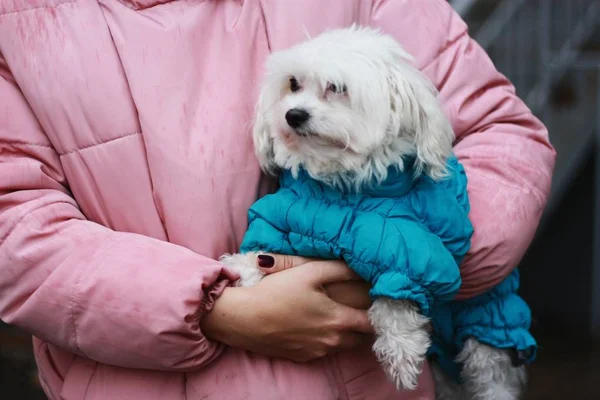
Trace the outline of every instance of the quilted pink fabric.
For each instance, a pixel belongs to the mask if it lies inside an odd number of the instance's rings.
[[[32,332],[42,382],[50,399],[433,399],[433,386],[429,368],[425,368],[418,391],[397,395],[367,347],[304,364],[271,359],[206,341],[197,323],[232,277],[214,258],[237,249],[246,227],[246,209],[267,189],[253,154],[249,128],[265,57],[273,50],[285,48],[323,30],[357,23],[379,27],[396,37],[416,58],[420,68],[435,82],[457,135],[455,151],[467,170],[475,233],[472,249],[463,267],[462,298],[478,294],[505,277],[518,262],[532,238],[548,195],[555,155],[544,127],[530,112],[481,49],[468,36],[466,26],[444,0],[314,0],[292,1],[240,0],[218,1],[186,0],[7,0],[0,1],[0,318]]]

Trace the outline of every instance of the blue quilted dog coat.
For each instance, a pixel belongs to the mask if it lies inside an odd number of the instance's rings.
[[[343,259],[358,274],[372,284],[371,296],[410,300],[418,304],[423,315],[431,318],[433,330],[432,337],[433,344],[429,352],[447,373],[459,380],[460,366],[453,362],[467,338],[472,337],[496,347],[527,351],[531,360],[535,353],[535,341],[528,331],[531,318],[528,306],[516,293],[518,286],[517,270],[490,292],[465,301],[453,301],[461,283],[459,265],[469,248],[473,228],[468,218],[469,208],[466,173],[455,157],[448,160],[449,177],[437,182],[423,175],[414,180],[411,160],[407,160],[404,172],[394,167],[389,169],[387,179],[375,186],[365,185],[358,191],[336,189],[312,178],[302,169],[295,178],[289,170],[281,173],[279,190],[258,200],[249,211],[249,227],[242,244],[241,252],[255,251],[329,259]]]

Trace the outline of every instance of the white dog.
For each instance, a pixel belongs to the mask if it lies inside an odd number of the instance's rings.
[[[348,29],[333,30],[284,51],[273,53],[268,61],[266,79],[262,86],[253,133],[257,156],[264,171],[275,173],[282,168],[297,171],[301,166],[314,178],[335,186],[346,185],[358,187],[365,182],[377,182],[384,178],[389,167],[401,163],[402,156],[415,155],[415,174],[426,174],[435,180],[444,177],[447,158],[451,155],[454,133],[438,102],[436,89],[411,63],[412,59],[394,39],[371,29],[353,27]],[[429,345],[428,321],[411,302],[382,299],[376,299],[368,313],[377,335],[373,349],[389,377],[400,390],[415,389]],[[524,377],[522,368],[515,372],[506,353],[471,340],[460,356],[465,365],[466,384],[459,388],[435,370],[441,398],[516,399]],[[241,277],[239,284],[245,286],[255,285],[263,276],[256,264],[256,254],[223,255],[221,262],[239,273]]]

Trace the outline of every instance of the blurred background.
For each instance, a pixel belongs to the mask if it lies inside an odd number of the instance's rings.
[[[600,399],[600,161],[600,0],[448,0],[468,24],[473,38],[487,50],[499,70],[513,82],[519,95],[545,123],[558,153],[552,194],[536,238],[521,264],[522,294],[531,306],[534,317],[533,329],[540,343],[539,359],[530,369],[530,389],[526,399]],[[44,399],[36,377],[29,336],[0,322],[0,399]]]

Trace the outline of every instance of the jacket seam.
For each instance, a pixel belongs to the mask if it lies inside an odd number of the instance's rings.
[[[258,1],[258,3],[262,20],[263,24],[264,24],[266,40],[267,42],[267,46],[269,50],[269,52],[272,52],[271,45],[271,37],[269,29],[269,27],[267,24],[265,11],[263,6],[262,1]]]
[[[445,43],[439,50],[435,56],[421,67],[420,70],[423,71],[432,66],[445,52],[449,50],[453,47],[469,33],[466,29],[459,34],[454,38]]]
[[[159,205],[155,196],[155,183],[153,179],[150,164],[147,145],[142,132],[131,133],[134,134],[140,134],[142,143],[143,153],[148,173],[148,177],[152,193],[152,199],[155,210],[162,226],[164,235],[167,241],[170,241],[168,230],[166,226],[164,211]],[[116,42],[105,13],[103,11],[102,17],[105,21],[112,45],[119,61],[119,67],[121,71],[123,79],[128,89],[131,101],[136,111],[139,126],[142,130],[142,122],[140,121],[139,108],[132,90],[131,85],[127,71],[123,62],[121,53],[119,51],[119,47]]]
[[[82,147],[77,148],[70,150],[63,153],[59,153],[60,156],[65,156],[73,153],[82,151],[87,150],[91,148],[110,143],[124,139],[136,135],[140,135],[142,132],[131,132],[99,142],[89,144]]]
[[[439,49],[436,54],[432,59],[428,61],[421,67],[419,68],[422,72],[429,67],[437,61],[443,53],[444,53],[458,42],[466,35],[468,34],[468,28],[464,28],[457,36],[451,39],[446,41]],[[379,9],[383,5],[384,1],[382,0],[380,1],[374,0],[371,6],[370,13],[369,17],[370,25],[372,25],[373,16]],[[447,27],[445,37],[447,38],[450,30],[451,21]],[[456,18],[456,14],[453,10],[451,13],[451,18]]]
[[[30,8],[2,13],[0,13],[0,17],[26,13],[26,12],[30,12],[45,9],[50,9],[54,8],[55,9],[65,5],[76,3],[79,0],[69,0],[67,1],[53,5],[46,5]]]
[[[60,200],[50,203],[41,205],[21,216],[18,220],[13,223],[9,230],[4,236],[0,238],[0,248],[7,241],[14,231],[25,219],[38,211],[47,207],[50,207],[59,204],[66,204],[70,206],[75,206],[71,202],[64,200]]]
[[[85,270],[86,268],[89,269],[89,263],[87,263],[82,265],[81,269],[78,271],[79,273],[72,286],[71,295],[69,303],[69,308],[71,316],[73,327],[73,337],[76,351],[87,358],[91,358],[83,350],[80,346],[78,338],[76,320],[76,313],[75,309],[77,304],[76,298],[79,291],[80,284],[86,271]],[[98,243],[98,247],[91,253],[88,259],[92,259],[95,258],[97,253],[106,240],[104,239]],[[95,374],[96,370],[94,370],[91,377],[85,392],[89,387],[89,383]]]
[[[75,303],[76,292],[78,291],[78,287],[80,283],[81,277],[81,273],[74,283],[71,290],[71,294],[69,304],[69,308],[71,316],[72,323],[73,329],[73,336],[75,348],[79,353],[81,350],[78,341],[77,329],[76,322],[75,311],[75,307],[76,301]]]
[[[50,149],[54,151],[56,150],[50,145],[38,143],[34,143],[23,141],[0,141],[0,145],[16,146],[29,147],[37,147]]]

